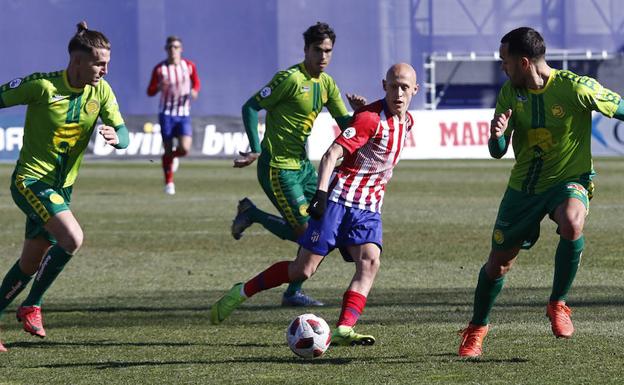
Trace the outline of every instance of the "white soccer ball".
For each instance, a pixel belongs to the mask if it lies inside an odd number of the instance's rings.
[[[324,319],[313,314],[304,314],[296,317],[290,324],[286,331],[287,342],[291,350],[297,355],[304,358],[313,358],[320,357],[326,351],[330,344],[331,340],[331,335],[330,328]]]

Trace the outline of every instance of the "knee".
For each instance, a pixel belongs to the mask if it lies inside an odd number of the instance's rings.
[[[380,258],[378,257],[368,257],[360,259],[359,264],[362,271],[366,273],[375,274],[377,273],[380,267]]]
[[[77,228],[64,236],[58,239],[57,240],[59,246],[64,249],[67,253],[71,254],[75,254],[79,250],[82,245],[84,237],[83,232],[81,228]]]
[[[584,220],[581,218],[577,218],[566,221],[559,226],[559,231],[562,238],[569,240],[575,240],[581,237],[583,230]]]

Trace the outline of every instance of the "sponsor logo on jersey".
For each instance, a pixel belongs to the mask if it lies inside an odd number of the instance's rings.
[[[565,113],[565,111],[561,105],[555,104],[551,107],[551,112],[553,116],[557,118],[561,118],[564,117]]]
[[[495,229],[493,233],[493,238],[494,242],[500,245],[501,244],[504,242],[504,233],[499,229]]]
[[[310,91],[310,87],[308,86],[301,86],[301,92],[306,93]]]
[[[49,198],[52,203],[57,204],[59,205],[64,203],[65,202],[62,196],[56,193],[54,193],[50,195]]]
[[[68,98],[70,96],[64,95],[53,95],[50,99],[50,103],[54,103],[61,100]]]
[[[348,127],[348,128],[344,130],[342,135],[347,139],[350,139],[355,136],[356,132],[356,129],[353,127]]]
[[[16,78],[9,82],[9,88],[13,89],[18,87],[22,82],[23,79],[21,78]]]
[[[263,98],[267,98],[266,97],[270,96],[272,91],[270,87],[266,86],[268,87],[264,87],[260,92],[260,96]]]
[[[528,98],[526,96],[519,94],[517,94],[516,97],[517,101],[524,103],[528,101]]]
[[[90,115],[98,112],[100,107],[99,101],[92,99],[88,101],[85,106],[85,111]]]

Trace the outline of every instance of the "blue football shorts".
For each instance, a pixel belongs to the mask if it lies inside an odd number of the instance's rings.
[[[298,242],[300,246],[318,255],[325,256],[335,248],[339,249],[345,261],[350,262],[354,261],[347,251],[347,246],[359,245],[367,243],[374,243],[382,250],[382,223],[380,213],[345,206],[339,203],[329,201],[323,217],[319,220],[310,218],[306,232],[298,238]]]
[[[192,129],[190,116],[176,116],[168,115],[161,113],[159,115],[159,120],[163,142],[167,142],[172,141],[173,137],[188,136],[192,136],[193,131]]]

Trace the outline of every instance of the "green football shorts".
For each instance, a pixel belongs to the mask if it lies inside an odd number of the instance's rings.
[[[299,170],[293,170],[271,167],[268,162],[259,159],[257,170],[257,176],[259,182],[267,196],[293,229],[308,222],[309,216],[306,211],[309,203],[316,191],[318,175],[314,167],[310,161],[306,159],[301,161]]]
[[[540,234],[540,224],[545,215],[552,215],[555,209],[568,198],[574,198],[580,200],[589,211],[589,201],[593,193],[593,182],[584,183],[576,182],[567,182],[553,187],[542,194],[530,194],[512,189],[508,187],[501,202],[494,228],[492,238],[492,249],[507,250],[519,246],[524,249],[530,249],[537,241]]]
[[[33,178],[29,178],[13,173],[10,188],[12,197],[17,206],[27,215],[26,223],[25,238],[30,239],[42,235],[52,242],[55,242],[54,238],[42,227],[48,222],[50,218],[58,213],[69,209],[71,198],[72,186],[64,188],[57,188]]]

